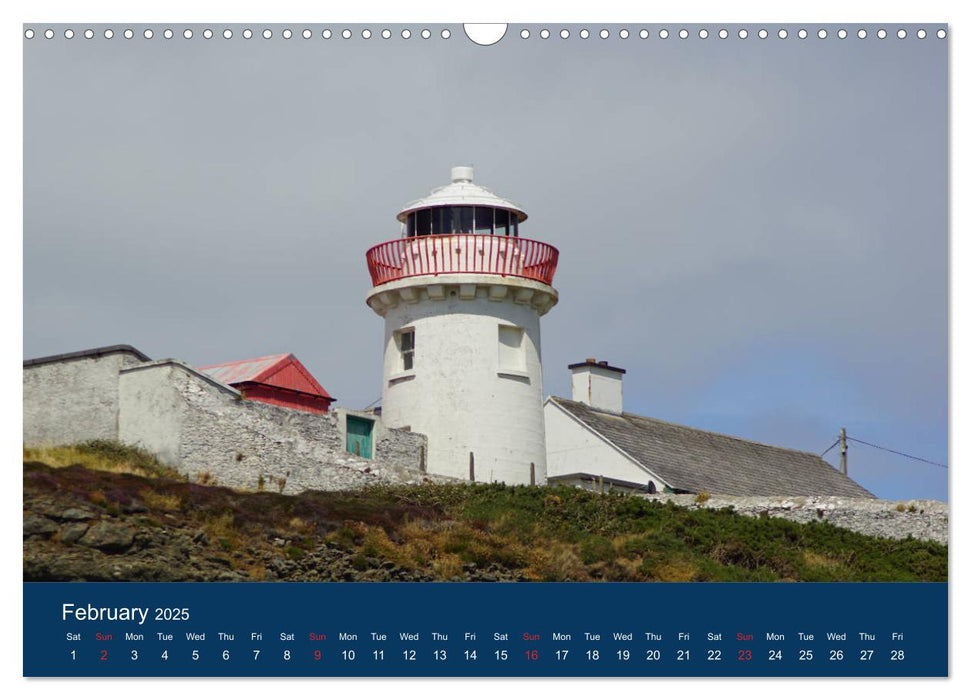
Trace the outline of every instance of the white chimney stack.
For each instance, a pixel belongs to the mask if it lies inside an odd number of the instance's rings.
[[[608,365],[607,361],[598,361],[593,358],[587,358],[584,362],[572,364],[568,366],[572,373],[572,399],[585,404],[595,409],[616,414],[623,414],[623,401],[622,378],[626,370]]]

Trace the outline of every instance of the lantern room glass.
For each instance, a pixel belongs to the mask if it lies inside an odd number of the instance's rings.
[[[468,206],[446,206],[418,210],[407,215],[404,228],[405,237],[458,234],[497,235],[518,237],[518,213],[509,210],[490,207]]]

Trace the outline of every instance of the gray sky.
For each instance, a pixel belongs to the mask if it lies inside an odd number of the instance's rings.
[[[56,38],[24,41],[24,356],[30,357],[126,342],[153,356],[202,364],[293,351],[342,405],[360,408],[381,396],[382,320],[365,307],[367,247],[397,237],[400,206],[447,182],[451,165],[474,164],[477,182],[521,204],[530,215],[520,234],[558,246],[560,303],[542,320],[545,393],[569,395],[567,364],[593,356],[625,368],[625,405],[633,412],[814,452],[830,446],[842,424],[853,437],[947,463],[947,41],[906,37],[836,39],[834,26],[826,39],[777,35],[719,38],[661,39],[649,24],[650,37],[601,39],[553,38],[521,40],[517,24],[496,47],[476,47],[452,24],[452,38],[395,38],[345,39],[300,38],[245,38],[201,38],[202,25],[191,25],[196,37],[164,39],[159,25],[152,40],[122,38],[123,25],[112,25],[116,37],[65,40],[59,27]],[[881,497],[947,499],[947,470],[853,444],[849,473]]]

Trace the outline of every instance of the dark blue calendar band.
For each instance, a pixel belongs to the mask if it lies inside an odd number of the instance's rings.
[[[33,676],[636,676],[821,676],[946,676],[948,672],[947,583],[728,584],[396,583],[28,583],[24,585],[24,676]]]

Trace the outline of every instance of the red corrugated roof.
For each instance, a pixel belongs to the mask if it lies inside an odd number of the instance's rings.
[[[199,367],[199,369],[223,384],[233,385],[245,382],[254,382],[312,394],[331,399],[329,394],[293,354],[280,354]]]

